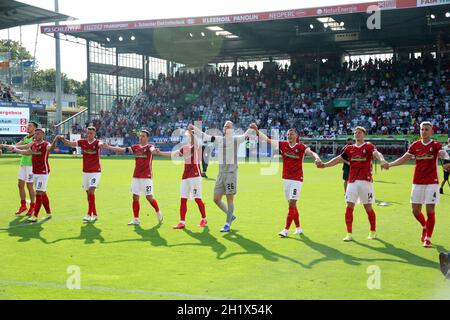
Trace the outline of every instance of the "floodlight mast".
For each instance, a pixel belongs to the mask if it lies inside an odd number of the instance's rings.
[[[56,86],[56,123],[62,123],[62,90],[61,71],[61,67],[60,44],[60,35],[57,31],[55,34],[55,45],[56,67],[56,80],[55,78]],[[55,8],[55,12],[59,14],[59,5],[58,0],[54,0]],[[60,22],[55,22],[55,25],[58,26]]]

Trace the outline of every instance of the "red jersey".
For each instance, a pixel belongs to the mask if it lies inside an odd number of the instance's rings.
[[[357,180],[361,180],[365,181],[372,182],[372,164],[373,154],[376,149],[374,145],[368,142],[367,142],[360,146],[355,145],[357,144],[347,146],[343,152],[341,156],[345,157],[350,163],[349,179],[348,182],[351,183],[355,182]]]
[[[133,178],[144,179],[152,179],[152,164],[153,156],[152,151],[156,149],[153,145],[149,144],[142,146],[139,144],[131,146],[132,153],[135,155],[135,168]]]
[[[282,156],[283,162],[283,173],[282,177],[283,179],[299,181],[303,181],[303,168],[302,168],[305,151],[309,148],[302,143],[296,143],[292,148],[288,141],[280,141],[278,147],[279,147],[279,151]]]
[[[197,147],[190,145],[184,145],[179,151],[180,155],[184,157],[185,162],[183,175],[182,180],[193,178],[200,177],[201,175],[200,163],[202,154],[202,148],[198,146]]]
[[[100,145],[104,143],[96,139],[91,143],[86,139],[81,139],[77,141],[77,146],[81,147],[83,158],[83,173],[97,173],[101,172],[100,157],[101,150]]]
[[[47,147],[50,146],[50,143],[46,141],[39,142],[33,142],[30,148],[32,152],[32,168],[33,174],[41,175],[50,174],[50,168],[48,160],[49,154]]]
[[[414,175],[413,184],[423,185],[432,184],[438,184],[438,174],[437,170],[438,166],[438,155],[440,150],[442,150],[442,146],[439,142],[432,140],[427,144],[422,144],[424,143],[420,140],[411,144],[407,152],[415,157],[415,168]]]

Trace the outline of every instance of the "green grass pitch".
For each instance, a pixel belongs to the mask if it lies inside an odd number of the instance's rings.
[[[445,281],[439,270],[438,251],[450,250],[450,190],[447,186],[438,209],[433,249],[423,249],[420,240],[420,227],[411,214],[409,200],[413,170],[412,164],[376,173],[374,186],[377,201],[391,202],[391,206],[376,206],[379,241],[367,241],[369,226],[363,206],[356,207],[354,222],[354,243],[344,243],[345,228],[344,215],[345,206],[340,166],[320,171],[311,163],[305,163],[305,180],[298,208],[305,235],[282,239],[276,234],[283,228],[287,210],[282,187],[281,168],[276,175],[261,175],[261,168],[267,168],[268,164],[240,164],[237,195],[235,204],[237,219],[230,234],[219,233],[226,216],[214,205],[212,198],[218,164],[211,164],[208,171],[209,180],[203,180],[203,195],[206,205],[209,227],[202,231],[198,226],[200,215],[194,201],[188,202],[187,231],[172,230],[179,218],[179,186],[183,167],[164,160],[155,160],[153,166],[155,196],[164,214],[164,223],[158,227],[155,213],[148,203],[141,198],[141,227],[126,226],[132,217],[130,187],[134,160],[102,157],[103,174],[96,195],[99,220],[94,224],[82,224],[87,207],[86,197],[81,188],[81,159],[50,156],[51,172],[48,189],[54,220],[30,226],[13,215],[19,204],[16,182],[19,158],[2,156],[0,160],[0,299],[285,299],[450,299],[450,281]],[[73,275],[70,266],[80,269],[81,289],[68,289],[66,285]]]

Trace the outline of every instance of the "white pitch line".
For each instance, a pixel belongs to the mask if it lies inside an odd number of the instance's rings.
[[[220,300],[230,300],[230,298],[220,297],[216,297],[200,295],[193,295],[181,293],[173,292],[150,291],[135,289],[109,288],[110,287],[85,286],[81,286],[80,292],[84,290],[91,291],[98,291],[119,293],[134,294],[142,295],[161,296],[168,296],[192,299]],[[65,289],[69,290],[67,287],[65,284],[52,283],[28,282],[0,280],[0,285],[15,285],[22,286],[45,287]],[[74,292],[79,291],[76,289],[71,290],[70,291]]]

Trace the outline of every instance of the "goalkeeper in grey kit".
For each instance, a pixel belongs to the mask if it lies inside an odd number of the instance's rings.
[[[253,130],[249,129],[242,135],[233,136],[234,130],[233,122],[228,121],[224,124],[223,131],[223,135],[209,135],[193,125],[189,126],[188,130],[194,130],[196,135],[207,141],[214,143],[218,154],[219,162],[219,172],[216,183],[214,193],[214,201],[219,208],[226,214],[226,222],[224,226],[220,231],[223,232],[230,232],[232,223],[236,218],[234,211],[234,197],[237,192],[237,182],[238,166],[237,153],[239,145],[245,141],[245,139]],[[225,194],[227,201],[227,205],[221,200]]]

